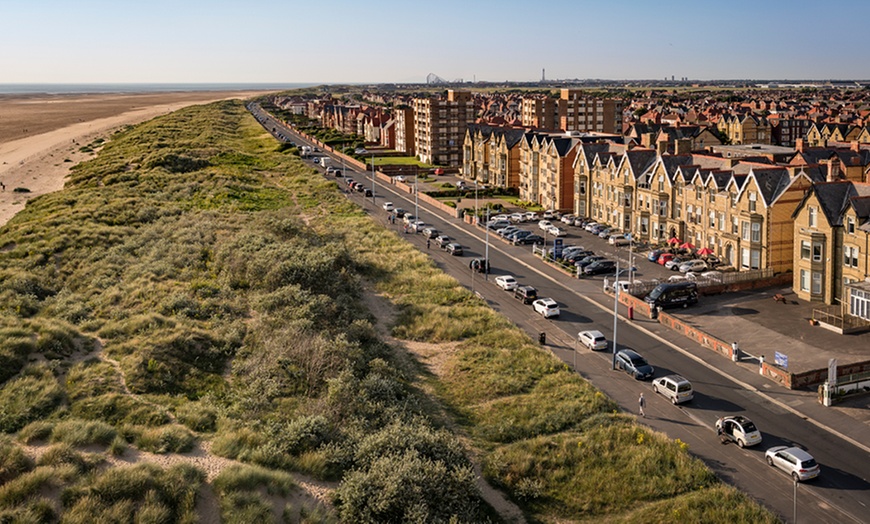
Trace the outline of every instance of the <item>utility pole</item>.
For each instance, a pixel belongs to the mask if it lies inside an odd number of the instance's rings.
[[[612,367],[612,369],[616,370],[617,335],[618,321],[618,316],[619,276],[619,257],[617,257],[616,266],[616,273],[614,283],[614,306],[613,329]]]
[[[375,170],[374,153],[372,153],[372,202],[375,203],[375,187],[376,185]]]

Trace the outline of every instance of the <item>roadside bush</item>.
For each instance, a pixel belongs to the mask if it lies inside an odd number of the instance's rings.
[[[334,501],[343,522],[445,522],[449,521],[474,522],[479,520],[478,511],[479,492],[477,487],[475,473],[471,467],[453,468],[441,461],[434,461],[424,458],[417,451],[411,450],[401,454],[394,454],[376,458],[369,468],[348,472],[334,494]]]
[[[18,431],[30,422],[47,416],[59,406],[63,399],[63,392],[52,372],[44,365],[35,365],[24,369],[19,377],[9,381],[0,390],[0,431],[7,433]]]

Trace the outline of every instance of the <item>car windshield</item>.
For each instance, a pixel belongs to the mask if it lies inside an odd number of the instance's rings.
[[[757,431],[757,429],[753,422],[743,422],[742,426],[744,433],[751,433]]]
[[[815,460],[812,458],[802,461],[802,468],[807,469],[813,468],[817,465]]]
[[[594,337],[594,342],[598,343],[600,342],[604,342],[606,341],[605,337],[601,336],[596,336],[598,337]]]
[[[630,358],[630,360],[632,364],[635,368],[640,368],[640,367],[648,365],[646,360],[643,357],[637,356]]]

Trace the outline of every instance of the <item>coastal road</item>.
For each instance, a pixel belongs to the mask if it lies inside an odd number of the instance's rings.
[[[510,246],[490,235],[489,253],[493,271],[488,280],[468,269],[469,258],[484,254],[484,231],[420,207],[420,219],[457,239],[466,249],[466,256],[454,258],[433,246],[428,252],[437,265],[480,294],[492,306],[534,336],[541,331],[547,333],[548,349],[569,365],[576,363],[577,371],[630,412],[637,413],[637,396],[643,391],[647,399],[646,418],[641,422],[689,444],[690,450],[722,478],[763,503],[789,522],[794,518],[794,486],[788,475],[765,464],[764,449],[782,444],[806,447],[823,467],[819,479],[797,486],[797,516],[802,522],[810,519],[821,522],[868,522],[870,456],[865,451],[812,424],[787,409],[785,404],[768,395],[761,395],[734,380],[717,355],[708,357],[715,366],[685,350],[695,344],[671,332],[660,334],[659,324],[644,320],[618,321],[618,347],[632,347],[645,356],[656,369],[656,376],[679,372],[694,384],[695,400],[677,407],[653,394],[649,383],[636,381],[623,373],[611,370],[611,354],[573,350],[577,332],[587,329],[600,329],[611,341],[613,333],[613,300],[601,292],[602,279],[576,280],[544,264],[531,254],[530,246]],[[562,307],[562,318],[547,321],[492,283],[495,274],[513,273],[521,283],[536,286],[540,295],[554,298]],[[765,440],[754,448],[741,449],[734,445],[720,445],[712,426],[718,416],[740,413],[754,419]],[[411,211],[415,208],[412,196],[378,183],[376,203],[356,192],[348,195],[387,227],[391,227],[379,206],[386,200]],[[600,240],[571,227],[572,234],[564,243],[580,243],[597,252],[605,248]],[[421,235],[407,235],[407,239],[426,252],[425,240]],[[636,263],[641,271],[649,270],[645,261]],[[293,134],[297,144],[305,141]]]

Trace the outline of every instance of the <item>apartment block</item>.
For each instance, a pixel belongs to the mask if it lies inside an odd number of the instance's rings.
[[[603,99],[588,96],[583,90],[571,89],[562,89],[558,100],[559,122],[559,129],[567,131],[622,133],[622,114],[623,104],[621,100],[615,99]]]
[[[460,166],[462,162],[462,148],[467,126],[475,122],[476,114],[473,98],[470,92],[449,90],[446,97],[415,98],[413,102],[415,131],[415,147],[417,156],[422,162],[445,166]]]
[[[415,141],[414,109],[410,107],[400,107],[393,110],[393,116],[395,131],[395,147],[397,151],[403,152],[410,156],[416,156]]]
[[[561,124],[560,120],[559,111],[560,105],[556,99],[542,95],[535,96],[523,97],[521,104],[521,120],[524,127],[547,130],[558,130]]]
[[[519,180],[519,195],[522,200],[536,203],[547,209],[569,211],[574,209],[574,181],[573,160],[576,154],[574,147],[578,139],[563,135],[539,133],[526,133],[520,143]]]

